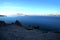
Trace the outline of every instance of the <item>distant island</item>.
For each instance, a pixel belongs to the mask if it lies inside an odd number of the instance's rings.
[[[8,17],[5,15],[0,15],[0,17]]]

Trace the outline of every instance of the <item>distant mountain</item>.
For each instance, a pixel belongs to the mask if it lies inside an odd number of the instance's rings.
[[[19,13],[15,14],[21,16],[29,16],[27,14]]]
[[[0,17],[8,17],[5,15],[0,15]]]

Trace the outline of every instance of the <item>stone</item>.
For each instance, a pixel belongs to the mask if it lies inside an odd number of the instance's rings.
[[[35,28],[31,25],[28,26],[24,28],[27,30],[33,30]]]
[[[39,26],[34,26],[33,25],[34,29],[38,29],[39,31]]]

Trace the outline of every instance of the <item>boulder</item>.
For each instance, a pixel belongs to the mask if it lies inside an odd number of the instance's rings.
[[[32,25],[31,27],[25,27],[26,30],[33,30],[33,29]]]
[[[4,21],[0,21],[0,26],[5,26],[6,24]]]
[[[31,25],[29,25],[24,28],[27,30],[33,30],[35,28]]]
[[[39,26],[34,25],[30,25],[26,27],[25,28],[25,29],[30,30],[34,30],[35,29],[39,30]]]
[[[39,31],[39,26],[31,26],[35,28],[33,29],[38,29]]]
[[[15,24],[13,22],[10,24]]]
[[[17,20],[16,19],[15,24],[19,26],[23,26],[21,22]]]

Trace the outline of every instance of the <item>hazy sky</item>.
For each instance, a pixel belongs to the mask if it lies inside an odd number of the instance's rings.
[[[55,14],[55,13],[59,14],[60,12],[60,0],[0,0],[0,14],[5,14],[6,15],[11,14],[22,13],[32,15],[47,14]]]

